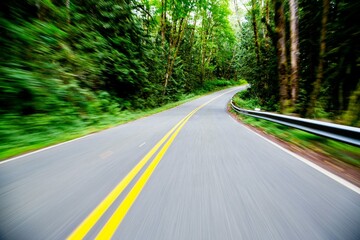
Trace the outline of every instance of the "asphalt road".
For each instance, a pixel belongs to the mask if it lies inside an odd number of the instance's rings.
[[[231,118],[226,111],[226,104],[238,88],[234,88],[232,92],[225,90],[209,95],[167,111],[19,158],[0,164],[0,239],[77,239],[82,233],[85,239],[105,239],[111,237],[115,239],[172,239],[196,240],[201,239],[331,239],[351,240],[360,239],[360,194],[310,166],[265,140]],[[134,178],[129,180],[122,191],[113,193],[123,183],[132,172]],[[141,160],[145,161],[138,173],[133,169]],[[153,147],[162,139],[157,150]],[[143,156],[151,156],[146,163]],[[179,123],[178,128],[169,131]],[[168,138],[162,138],[168,133]]]

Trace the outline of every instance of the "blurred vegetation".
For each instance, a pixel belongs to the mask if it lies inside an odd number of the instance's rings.
[[[245,21],[240,19],[236,33],[238,37],[237,50],[234,64],[237,72],[252,85],[249,91],[266,110],[295,114],[303,117],[330,120],[338,123],[360,127],[360,26],[358,22],[358,16],[360,9],[360,2],[349,0],[293,0],[289,1],[273,0],[252,0],[245,4],[247,11],[243,14]],[[293,19],[298,21],[293,23],[298,28],[297,36],[291,26]],[[293,45],[298,41],[298,51],[294,50]],[[291,12],[296,13],[294,18],[291,18]],[[233,1],[239,5],[239,1]]]
[[[239,84],[239,79],[246,79],[250,84],[249,94],[255,99],[253,103],[267,110],[295,114],[312,118],[324,118],[341,123],[356,126],[360,125],[359,38],[360,28],[356,17],[360,8],[358,2],[347,0],[290,0],[298,4],[298,9],[286,1],[252,0],[243,4],[247,12],[240,12],[239,1],[230,1],[235,7],[236,14],[232,16],[234,21],[228,21],[231,14],[229,0],[96,0],[1,0],[0,5],[0,130],[1,152],[11,149],[34,148],[28,146],[53,142],[62,137],[92,127],[96,128],[131,118],[132,114],[137,114],[222,87]],[[299,35],[294,38],[290,15],[297,12]],[[299,52],[295,52],[291,46],[296,38],[299,43]],[[297,68],[292,67],[292,56],[299,56]],[[297,81],[293,80],[294,73],[298,73]]]
[[[354,146],[319,136],[297,129],[289,127],[269,121],[239,114],[238,116],[242,121],[263,131],[268,134],[275,136],[285,142],[293,144],[303,149],[310,149],[337,160],[342,161],[357,167],[360,167],[360,153],[359,148]],[[249,91],[244,91],[236,94],[233,98],[234,104],[239,107],[252,110],[256,107],[262,109],[258,99],[252,97],[249,93]]]
[[[230,86],[236,86],[240,84],[247,84],[244,80],[239,81],[216,80],[207,82],[203,88],[192,93],[180,95],[177,101],[165,104],[160,107],[144,109],[126,110],[118,110],[106,112],[102,112],[98,114],[89,114],[85,116],[80,116],[72,114],[68,115],[56,114],[33,114],[20,117],[17,115],[5,114],[0,119],[0,160],[26,152],[35,150],[79,137],[102,130],[143,117],[154,114],[179,105],[213,91],[221,90]],[[105,100],[103,103],[107,103]]]
[[[230,79],[236,79],[233,68],[228,66],[232,59],[232,46],[236,41],[227,18],[230,13],[227,1],[206,0],[199,3],[188,1],[165,1],[131,0],[1,0],[0,5],[0,44],[1,48],[0,65],[0,158],[6,157],[72,138],[142,116],[159,110],[173,106],[172,102],[188,99],[193,96],[240,83]]]

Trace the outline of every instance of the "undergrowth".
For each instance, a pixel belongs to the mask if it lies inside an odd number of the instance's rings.
[[[64,106],[63,111],[51,113],[39,113],[22,116],[14,114],[4,114],[0,115],[0,160],[52,145],[102,130],[168,109],[194,99],[210,92],[246,83],[246,81],[238,81],[215,80],[206,82],[204,88],[192,93],[181,95],[176,102],[170,102],[159,107],[154,108],[136,109],[126,109],[120,108],[118,103],[106,97],[90,102],[86,102],[87,106],[86,111],[82,111],[78,106]]]

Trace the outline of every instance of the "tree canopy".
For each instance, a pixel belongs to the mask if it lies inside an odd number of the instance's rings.
[[[3,0],[0,4],[0,20],[1,26],[0,87],[1,115],[31,116],[38,114],[49,114],[70,115],[82,118],[103,113],[156,107],[168,102],[178,100],[185,94],[193,93],[218,79],[230,80],[245,79],[252,85],[250,91],[268,110],[296,114],[312,118],[329,118],[343,123],[359,125],[360,88],[359,77],[359,26],[357,22],[358,2],[347,0],[271,0],[228,1],[224,0],[28,0]]]
[[[85,114],[89,111],[102,111],[109,106],[100,106],[101,99],[106,98],[121,109],[133,109],[154,107],[179,98],[182,94],[191,92],[203,86],[204,82],[219,78],[231,79],[233,75],[228,73],[234,70],[228,68],[232,55],[232,50],[235,39],[227,17],[230,13],[227,0],[205,0],[201,1],[183,0],[112,0],[108,1],[80,0],[35,0],[23,1],[19,0],[9,1],[1,1],[1,39],[2,53],[0,63],[0,96],[2,104],[2,113],[12,112],[22,115],[62,111],[65,105],[74,105],[77,109],[75,114]]]

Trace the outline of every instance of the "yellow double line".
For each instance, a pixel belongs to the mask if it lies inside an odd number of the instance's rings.
[[[120,224],[152,174],[166,152],[180,131],[189,119],[200,109],[212,101],[229,92],[225,92],[202,105],[192,111],[171,129],[144,157],[125,177],[107,196],[88,216],[72,233],[67,239],[72,240],[83,239],[91,229],[98,221],[124,190],[141,170],[162,145],[164,145],[127,195],[117,208],[98,234],[96,239],[110,239],[113,235]]]

